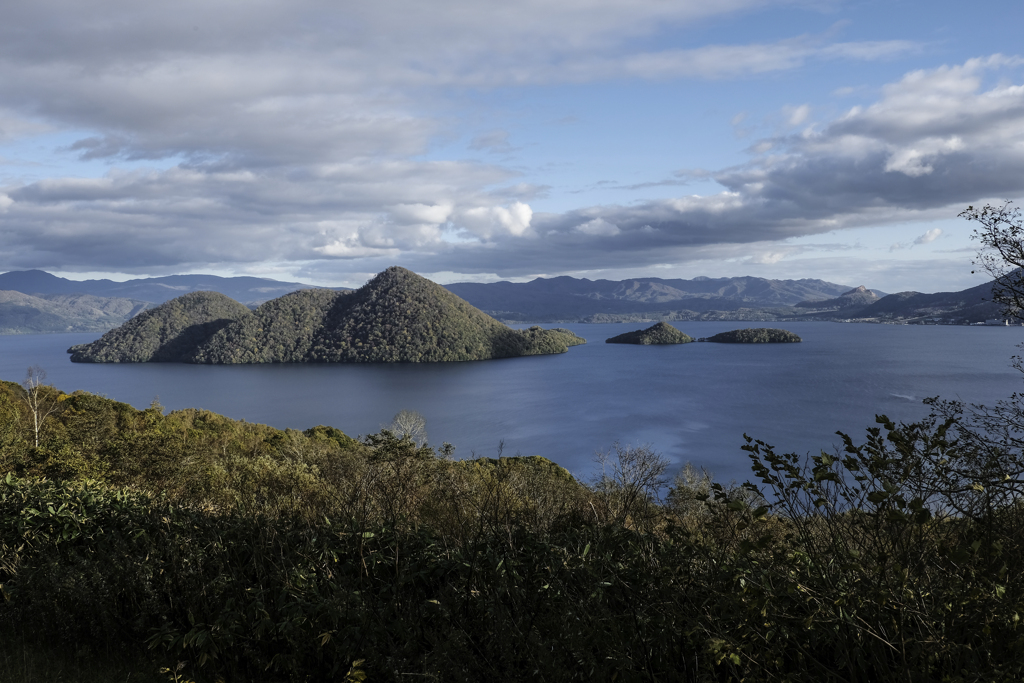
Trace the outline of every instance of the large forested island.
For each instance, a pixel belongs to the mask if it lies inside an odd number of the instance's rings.
[[[565,352],[569,347],[586,341],[565,329],[545,330],[535,326],[527,330],[513,330],[440,286],[404,268],[391,267],[356,291],[301,290],[264,303],[254,311],[217,292],[192,292],[139,315],[94,342],[69,348],[73,362],[176,362],[221,364],[254,363],[428,362],[480,360]]]
[[[606,343],[619,344],[652,345],[660,345],[681,344],[695,341],[693,338],[665,322],[659,322],[649,328],[625,333],[606,339]]]

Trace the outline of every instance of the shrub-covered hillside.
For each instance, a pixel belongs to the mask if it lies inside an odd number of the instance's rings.
[[[142,323],[113,330],[97,342],[72,348],[72,360],[98,362],[142,362],[148,360],[171,360],[196,363],[403,362],[468,361],[565,352],[569,346],[586,342],[567,330],[513,330],[475,308],[442,287],[403,268],[392,267],[379,274],[358,291],[341,293],[329,290],[302,290],[265,303],[254,312],[208,323],[201,334],[181,333],[171,341],[153,338],[163,329]],[[167,305],[175,312],[189,310],[193,303],[182,297],[153,310],[155,314]],[[136,349],[163,349],[148,355]],[[168,316],[163,312],[153,318],[161,322]]]
[[[644,330],[640,330],[624,333],[608,339],[605,343],[650,345],[677,344],[688,343],[696,340],[665,322],[659,322]]]
[[[1021,443],[977,428],[1011,424],[1022,412],[1018,401],[972,416],[959,404],[932,404],[940,418],[902,426],[881,417],[862,445],[845,436],[841,451],[803,458],[748,438],[745,448],[760,486],[725,487],[689,467],[679,473],[665,494],[667,462],[648,447],[617,446],[601,459],[601,474],[586,485],[543,457],[452,460],[449,445],[435,450],[398,431],[353,438],[330,426],[282,431],[197,410],[141,409],[89,394],[4,382],[0,392],[0,680],[22,683],[111,680],[282,683],[293,681],[674,681],[758,683],[1020,681],[1024,676],[1024,518]]]

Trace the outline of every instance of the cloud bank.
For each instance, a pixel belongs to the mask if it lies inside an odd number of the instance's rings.
[[[0,187],[0,267],[150,273],[288,262],[316,271],[354,269],[369,273],[396,262],[425,272],[492,273],[504,276],[676,263],[740,245],[763,244],[845,228],[942,216],[980,198],[1024,196],[1024,85],[985,82],[992,73],[1012,73],[1022,60],[999,55],[908,74],[885,87],[875,103],[818,123],[806,103],[781,113],[800,133],[757,141],[748,163],[710,173],[722,192],[631,204],[592,206],[557,214],[537,212],[530,206],[547,188],[525,184],[517,168],[470,159],[430,160],[431,141],[452,131],[444,106],[451,89],[510,87],[617,79],[722,79],[797,68],[812,60],[878,60],[919,49],[908,41],[837,43],[806,35],[773,43],[648,50],[642,40],[665,28],[770,4],[756,0],[720,2],[641,0],[558,1],[333,3],[302,0],[238,6],[232,3],[13,2],[0,26],[0,143],[58,130],[68,138],[63,151],[85,162],[146,161],[151,167],[87,178],[58,176]],[[508,131],[495,129],[475,137],[468,146],[486,155],[510,150]],[[777,261],[788,252],[774,248],[758,258]]]

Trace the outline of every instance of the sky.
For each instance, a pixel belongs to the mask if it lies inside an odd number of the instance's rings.
[[[385,267],[399,264],[440,282],[524,280],[562,275],[598,279],[754,276],[782,279],[814,278],[886,291],[955,291],[986,280],[970,266],[977,249],[970,223],[956,216],[968,206],[1024,199],[1024,4],[1017,0],[964,2],[883,0],[244,0],[179,0],[173,3],[102,0],[5,0],[0,32],[0,271],[39,268],[74,279],[198,273],[259,276],[321,285],[358,286]]]

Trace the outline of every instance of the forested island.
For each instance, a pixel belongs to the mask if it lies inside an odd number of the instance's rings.
[[[649,328],[625,333],[606,339],[606,343],[619,344],[654,345],[664,345],[690,343],[696,340],[665,322],[659,322]]]
[[[731,343],[797,343],[803,341],[799,336],[786,330],[770,328],[748,328],[720,333],[709,337],[699,339],[700,342]]]
[[[1016,681],[1024,677],[1020,616],[1024,610],[1024,548],[1019,490],[1020,452],[980,429],[960,404],[932,403],[938,417],[906,426],[881,416],[863,444],[845,435],[842,456],[783,454],[749,437],[745,443],[757,485],[725,486],[689,466],[670,480],[667,461],[649,446],[615,446],[599,457],[598,475],[582,482],[548,459],[534,456],[455,460],[449,443],[433,449],[407,420],[356,439],[329,425],[284,431],[195,409],[166,412],[156,403],[144,410],[84,392],[66,393],[28,377],[23,384],[0,383],[0,680],[24,683],[184,682],[389,681],[723,681]],[[1020,407],[984,414],[986,426]]]
[[[262,304],[254,311],[217,292],[192,292],[140,314],[91,343],[69,348],[72,362],[170,362],[224,364],[249,363],[307,363],[428,362],[481,360],[566,352],[568,347],[586,342],[566,329],[542,329],[514,330],[482,312],[440,286],[403,268],[392,266],[356,291],[300,290]]]

